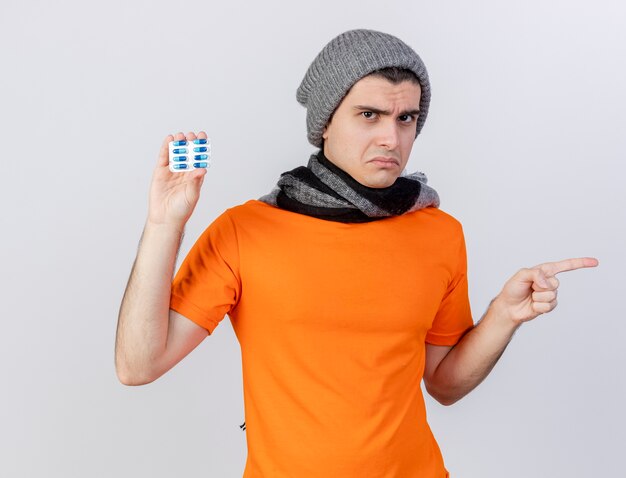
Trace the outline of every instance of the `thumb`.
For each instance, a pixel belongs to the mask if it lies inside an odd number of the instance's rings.
[[[508,280],[501,293],[503,297],[510,301],[515,302],[526,300],[532,293],[532,291],[543,290],[548,287],[547,277],[546,277],[544,272],[539,269],[522,268]]]
[[[533,280],[532,287],[534,291],[547,289],[550,287],[547,276],[542,269],[538,268],[534,268],[529,270],[531,270],[533,274],[532,275]]]

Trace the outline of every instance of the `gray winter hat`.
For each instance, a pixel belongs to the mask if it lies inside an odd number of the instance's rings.
[[[430,101],[430,85],[425,65],[415,51],[399,39],[391,35],[371,30],[359,29],[345,32],[330,41],[317,56],[308,69],[297,91],[297,101],[307,108],[307,127],[309,143],[321,148],[323,130],[335,110],[353,85],[362,78],[379,69],[390,67],[406,68],[416,74],[421,87],[420,112],[417,121],[416,137],[420,133],[426,118]]]

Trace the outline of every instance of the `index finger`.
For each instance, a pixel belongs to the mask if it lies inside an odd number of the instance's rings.
[[[596,267],[599,263],[596,258],[588,257],[581,258],[572,258],[560,261],[541,264],[535,267],[540,269],[548,276],[553,276],[559,273],[584,268]]]

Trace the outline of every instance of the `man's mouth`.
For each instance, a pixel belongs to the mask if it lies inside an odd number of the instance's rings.
[[[368,161],[369,162],[375,164],[379,166],[385,166],[390,167],[399,165],[399,161],[395,158],[391,157],[380,156],[376,157],[375,157]]]

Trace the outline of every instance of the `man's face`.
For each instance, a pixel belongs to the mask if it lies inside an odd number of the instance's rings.
[[[374,188],[390,187],[400,175],[406,166],[415,138],[417,116],[419,111],[421,89],[419,85],[409,81],[405,81],[395,85],[382,77],[368,76],[358,81],[352,88],[340,104],[323,133],[324,143],[324,155],[333,163],[363,185]]]

